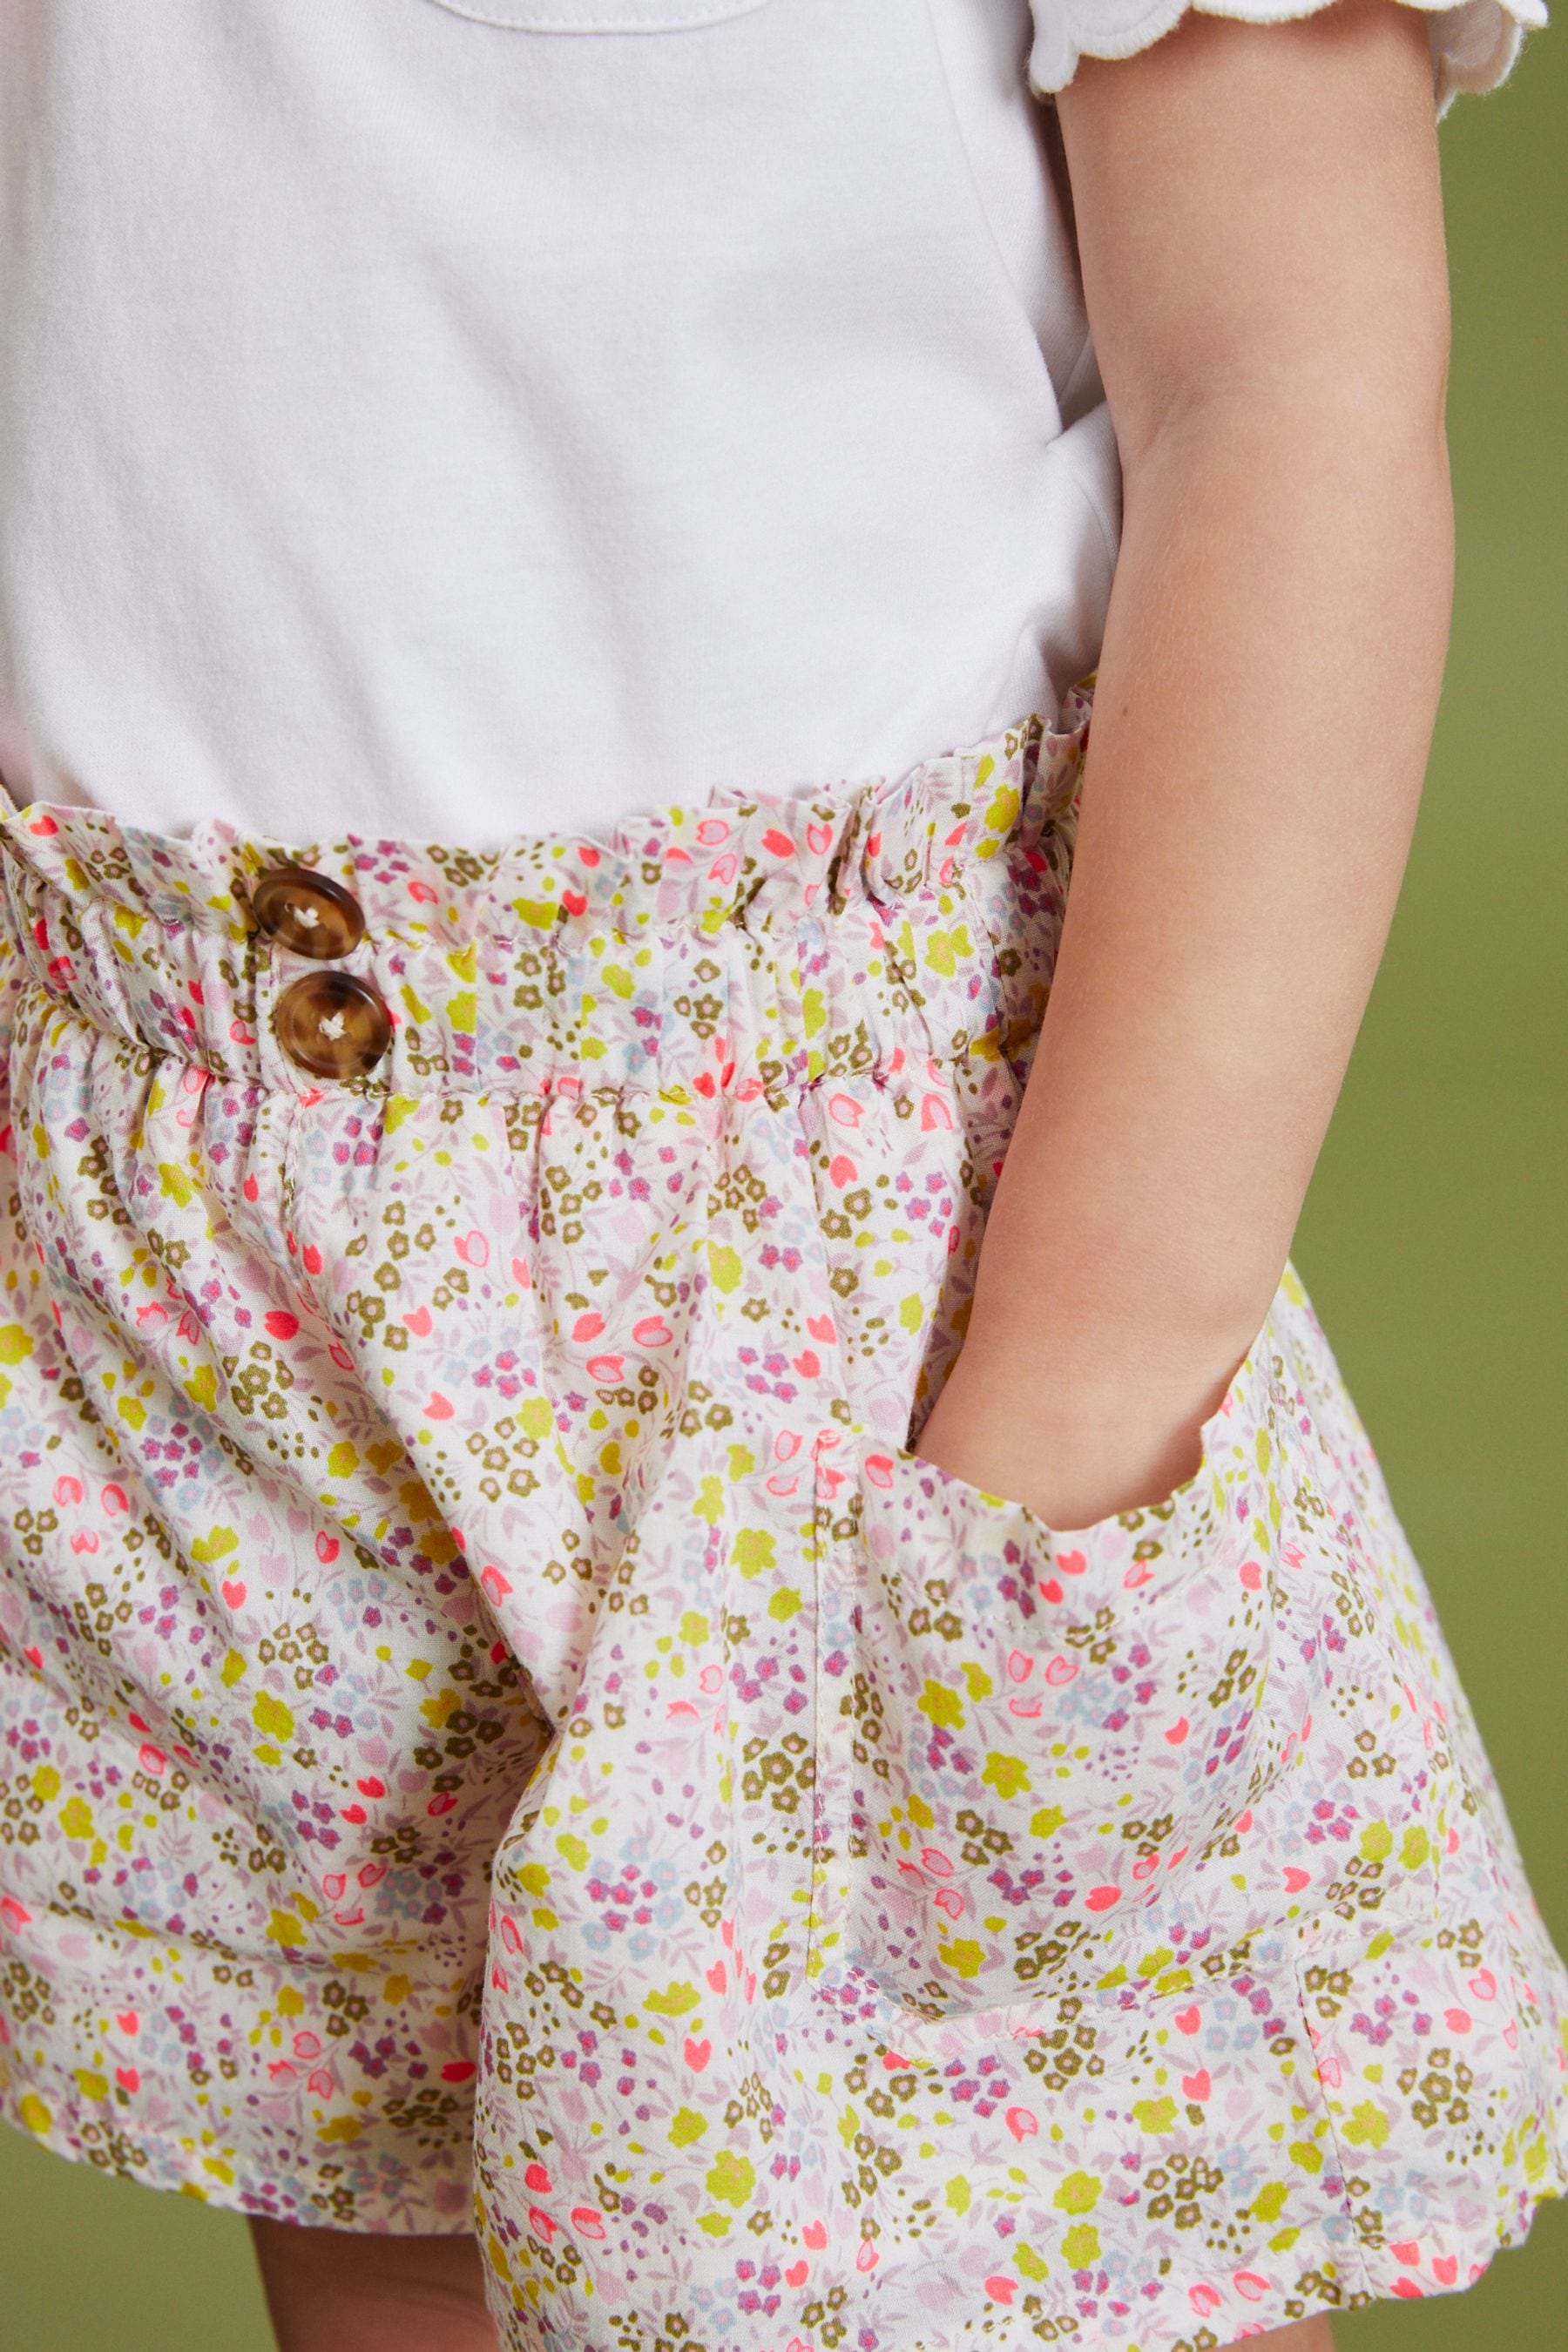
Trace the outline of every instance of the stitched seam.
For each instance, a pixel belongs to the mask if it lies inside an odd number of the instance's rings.
[[[754,12],[767,0],[717,0],[708,8],[685,7],[680,14],[659,20],[630,20],[615,13],[555,19],[546,14],[509,16],[487,14],[479,8],[460,5],[460,0],[432,0],[432,4],[460,18],[500,29],[561,35],[612,33],[636,35],[697,29]]]
[[[999,270],[1009,289],[1016,308],[1024,317],[1037,351],[1038,339],[1033,320],[1029,318],[1024,296],[1004,250],[991,207],[981,186],[970,140],[953,90],[952,72],[940,32],[931,11],[931,0],[922,0],[929,38],[935,58],[952,136],[959,152],[971,199]],[[1056,395],[1041,352],[1041,365],[1047,385]]]

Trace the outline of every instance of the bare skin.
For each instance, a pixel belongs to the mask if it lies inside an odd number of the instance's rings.
[[[469,2235],[406,2237],[356,2235],[253,2220],[252,2235],[279,2352],[497,2352],[500,2343],[485,2305],[482,2263],[476,2240]]]
[[[1452,532],[1443,428],[1447,301],[1426,34],[1420,14],[1375,0],[1345,0],[1318,17],[1265,27],[1198,16],[1131,60],[1085,64],[1059,101],[1093,330],[1123,460],[1126,524],[1099,679],[1071,907],[1034,1075],[989,1224],[966,1348],[920,1439],[920,1451],[973,1484],[1027,1502],[1064,1529],[1163,1495],[1198,1466],[1200,1428],[1258,1331],[1275,1288],[1377,964],[1401,877],[1430,739],[1447,636]],[[254,2236],[280,2352],[495,2352],[473,2240],[360,2238],[257,2222]],[[1321,2316],[1256,2338],[1260,2352],[1334,2352]]]
[[[1099,675],[1070,904],[1034,1070],[987,1226],[966,1345],[919,1442],[930,1459],[1069,1528],[1165,1495],[1198,1465],[1198,1432],[1258,1332],[1277,1285],[1385,939],[1414,825],[1447,646],[1452,527],[1444,423],[1448,305],[1426,33],[1420,14],[1373,0],[1347,0],[1316,16],[1267,26],[1193,16],[1151,49],[1114,65],[1086,61],[1059,101],[1091,322],[1123,463],[1125,520]]]

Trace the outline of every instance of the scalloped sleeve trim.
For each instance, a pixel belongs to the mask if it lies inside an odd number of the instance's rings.
[[[1117,60],[1132,55],[1163,37],[1186,12],[1187,0],[1033,0],[1036,30],[1029,68],[1031,86],[1044,97],[1070,83],[1080,55]],[[1437,112],[1443,114],[1459,91],[1485,91],[1499,86],[1511,69],[1525,29],[1542,27],[1548,20],[1543,0],[1460,0],[1460,5],[1441,5],[1441,0],[1403,0],[1403,4],[1421,7],[1427,16]],[[1331,0],[1192,0],[1200,12],[1258,23],[1288,22],[1314,14]]]

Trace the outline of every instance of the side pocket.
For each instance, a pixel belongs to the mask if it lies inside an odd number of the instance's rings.
[[[1271,1320],[1206,1429],[1203,1469],[1165,1503],[1059,1537],[1025,1507],[988,1496],[910,1455],[861,1450],[853,1507],[837,1520],[825,1565],[818,1777],[819,1861],[817,1970],[825,1992],[850,1987],[884,2009],[891,2034],[925,2021],[994,2020],[1010,2004],[1133,1984],[1147,1947],[1166,1969],[1178,1967],[1204,1906],[1184,1903],[1194,1874],[1279,1765],[1291,1708],[1274,1679],[1277,1530],[1268,1471],[1279,1449],[1281,1405]]]
[[[856,2171],[843,2182],[844,2200],[878,2255],[879,2336],[945,2347],[969,2340],[977,2311],[1019,2343],[1079,2341],[1087,2298],[1146,2344],[1215,2346],[1368,2299],[1321,2089],[1311,2067],[1289,1937],[1272,1933],[1202,1959],[1191,1986],[1146,1998],[1067,1995],[994,2021],[984,2036],[944,2021],[876,2050],[858,2049],[842,2005],[816,2051],[854,2093]]]

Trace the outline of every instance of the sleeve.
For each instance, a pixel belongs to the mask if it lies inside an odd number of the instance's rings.
[[[1035,29],[1029,72],[1032,88],[1045,97],[1070,83],[1080,55],[1113,59],[1127,58],[1159,40],[1184,15],[1188,0],[1032,0]],[[1443,114],[1459,91],[1484,91],[1498,86],[1510,71],[1525,29],[1543,26],[1548,19],[1542,0],[1460,0],[1460,5],[1442,5],[1440,0],[1402,0],[1426,13],[1438,114]],[[1287,21],[1312,14],[1330,0],[1192,0],[1202,12],[1260,23]]]

